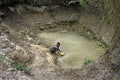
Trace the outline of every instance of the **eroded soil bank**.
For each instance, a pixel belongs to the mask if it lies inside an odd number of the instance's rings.
[[[38,12],[34,11],[34,12],[30,9],[26,10],[26,6],[17,5],[19,6],[15,8],[20,8],[20,13],[12,12],[8,12],[5,19],[0,23],[1,24],[0,28],[2,32],[3,33],[7,34],[10,41],[8,41],[11,47],[10,42],[14,43],[15,47],[12,51],[9,51],[7,56],[13,59],[14,61],[22,63],[25,65],[28,65],[31,69],[32,67],[31,72],[32,76],[28,76],[32,78],[30,79],[37,80],[118,80],[119,76],[119,72],[115,72],[107,63],[107,57],[105,53],[102,57],[101,57],[95,61],[91,62],[85,66],[81,68],[71,69],[70,68],[66,69],[60,69],[60,67],[55,65],[49,64],[54,63],[55,56],[50,57],[50,63],[47,61],[49,56],[49,55],[45,54],[48,52],[48,47],[52,44],[49,44],[49,41],[45,41],[40,39],[37,35],[40,34],[41,36],[43,32],[61,32],[71,31],[91,41],[93,41],[92,40],[96,42],[95,44],[99,45],[103,48],[107,48],[111,45],[111,41],[113,37],[116,30],[116,28],[112,26],[108,25],[105,25],[101,24],[101,22],[100,18],[95,15],[88,13],[84,11],[80,12],[73,9],[64,10],[64,9],[59,7],[55,8],[55,10],[54,14],[48,11],[47,7],[44,8],[46,9],[42,11],[44,12]],[[4,75],[8,76],[5,79],[9,80],[11,78],[6,74]],[[44,38],[47,35],[43,35]],[[29,80],[29,78],[26,78],[26,80]],[[51,37],[49,36],[49,34],[47,38]],[[17,79],[13,77],[12,79]],[[40,9],[41,11],[41,8],[37,8]],[[23,79],[22,77],[21,80]]]

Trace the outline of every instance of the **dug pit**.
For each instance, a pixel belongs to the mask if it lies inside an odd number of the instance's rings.
[[[106,50],[101,46],[96,43],[100,42],[97,40],[89,39],[87,35],[92,33],[90,31],[84,27],[76,21],[76,18],[66,20],[67,16],[68,17],[70,17],[65,14],[58,13],[59,16],[63,18],[62,20],[59,17],[55,17],[55,20],[48,15],[48,13],[42,14],[35,13],[31,14],[26,14],[28,13],[15,16],[17,15],[11,15],[15,17],[8,16],[8,18],[6,18],[5,23],[6,23],[15,30],[22,36],[26,37],[27,39],[28,37],[31,38],[27,40],[33,40],[33,42],[37,43],[37,44],[39,43],[48,47],[49,47],[55,44],[59,41],[61,43],[61,47],[60,48],[65,54],[65,56],[59,56],[57,60],[57,65],[59,65],[59,67],[64,69],[67,68],[80,68],[85,64],[89,62],[97,60]],[[77,13],[75,13],[76,15],[71,14],[70,15],[75,17],[79,14]],[[20,45],[25,43],[20,43],[20,41],[19,40]],[[32,44],[31,41],[30,42],[30,44]],[[91,35],[94,36],[94,35],[95,34]],[[16,23],[17,20],[17,25]],[[37,63],[40,61],[36,62]],[[71,13],[70,11],[69,13]],[[89,17],[88,15],[87,17]],[[65,19],[64,21],[63,19]],[[23,42],[22,40],[21,42]],[[27,42],[29,41],[25,41]],[[13,20],[10,20],[11,19]],[[44,22],[41,22],[42,21]]]
[[[40,38],[43,42],[44,40],[44,43],[48,43],[49,45],[47,46],[49,46],[56,43],[56,42],[60,42],[61,44],[61,48],[60,46],[61,52],[62,50],[65,54],[65,55],[61,57],[59,56],[57,60],[57,64],[61,67],[59,68],[80,68],[85,64],[88,62],[97,60],[104,52],[105,54],[105,49],[97,44],[95,41],[96,40],[90,40],[82,36],[78,35],[79,34],[72,32],[67,31],[63,32],[46,32],[40,33],[38,34],[39,40]]]
[[[98,44],[99,41],[92,38],[89,38],[94,36],[94,34],[91,35],[92,32],[91,31],[87,29],[86,25],[83,25],[78,22],[80,21],[76,21],[76,18],[69,19],[68,17],[71,16],[75,17],[79,14],[77,13],[71,14],[71,12],[67,12],[69,13],[69,15],[67,14],[61,13],[63,12],[57,14],[57,16],[53,18],[49,16],[49,15],[46,11],[44,14],[36,13],[29,14],[27,13],[19,15],[13,15],[13,14],[7,17],[4,21],[8,26],[9,31],[12,35],[13,39],[12,37],[11,40],[26,49],[29,50],[34,53],[35,58],[34,59],[30,65],[29,67],[31,68],[31,74],[34,74],[33,78],[36,80],[42,79],[43,80],[48,80],[48,78],[52,80],[56,80],[56,78],[60,78],[57,80],[70,80],[74,78],[72,77],[77,78],[73,80],[78,80],[78,78],[72,74],[74,74],[74,72],[70,72],[69,70],[71,70],[75,71],[81,68],[88,63],[93,61],[93,62],[98,60],[98,58],[104,54],[106,50],[101,46],[99,45]],[[66,54],[63,56],[57,56],[57,68],[56,70],[56,66],[51,66],[47,61],[46,56],[47,50],[50,46],[55,45],[58,40],[61,44],[60,49]],[[31,48],[27,47],[26,47],[26,45],[29,45],[27,44],[31,45]],[[97,23],[96,21],[95,25]],[[89,35],[89,36],[87,35],[88,33]]]

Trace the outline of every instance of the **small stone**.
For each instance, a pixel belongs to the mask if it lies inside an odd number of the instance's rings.
[[[16,71],[16,69],[14,68],[8,68],[8,71]]]
[[[67,32],[67,30],[62,30],[64,31],[60,31],[63,32]]]
[[[0,12],[0,16],[3,16],[5,14],[2,12]]]
[[[26,36],[29,41],[33,41],[33,37],[32,39],[29,35],[26,35]]]
[[[12,80],[16,80],[14,79],[9,79]]]
[[[42,6],[39,10],[40,12],[44,12],[47,7],[46,6]]]
[[[8,7],[8,10],[9,8],[11,12],[14,12],[14,8],[12,7]]]
[[[18,79],[21,80],[28,80],[26,76],[22,76]]]
[[[40,30],[44,30],[44,27],[40,27]]]
[[[11,42],[10,45],[10,46],[12,49],[15,48],[15,44]]]
[[[48,25],[52,24],[51,20],[50,22],[47,22]]]

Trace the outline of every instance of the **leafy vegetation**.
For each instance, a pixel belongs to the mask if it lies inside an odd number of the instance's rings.
[[[110,24],[110,21],[107,17],[106,19],[104,15],[101,20],[101,23],[104,24]]]
[[[79,5],[82,5],[80,6],[85,7],[86,3],[86,0],[72,0],[68,2],[68,4],[72,4],[79,3]]]
[[[30,73],[31,69],[27,67],[22,65],[23,64],[18,63],[14,63],[12,66],[18,70],[23,71],[27,74],[30,75],[32,75]],[[5,57],[5,56],[0,54],[0,64],[4,64],[6,62],[10,62],[12,61],[6,58]]]
[[[23,64],[18,63],[14,63],[12,66],[18,70],[23,71],[27,74],[31,75],[30,74],[31,69],[27,67],[22,65]],[[0,54],[0,64],[3,64],[5,60],[6,61],[11,61],[7,59],[6,60],[5,56]]]
[[[0,54],[0,63],[1,63],[5,60],[5,56]]]
[[[90,61],[92,60],[86,59],[85,59],[84,63],[82,64],[86,66],[87,65],[92,62]]]
[[[27,67],[22,65],[23,64],[18,63],[14,63],[12,66],[18,70],[23,71],[27,74],[32,75],[30,73],[31,69]]]
[[[86,0],[79,0],[81,6],[84,7],[85,7],[86,3]]]

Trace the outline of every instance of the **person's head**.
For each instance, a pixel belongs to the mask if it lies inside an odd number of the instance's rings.
[[[57,42],[57,47],[60,47],[60,42]]]

